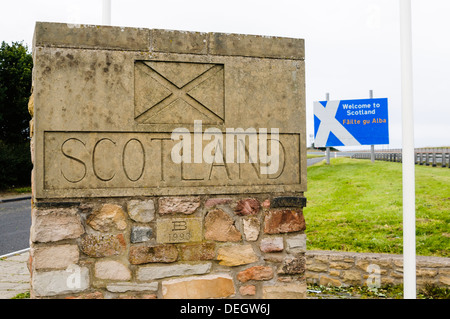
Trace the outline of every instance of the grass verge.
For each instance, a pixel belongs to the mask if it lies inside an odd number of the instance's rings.
[[[307,236],[308,250],[329,250],[402,254],[402,165],[397,163],[378,161],[372,164],[370,160],[359,160],[344,158],[331,159],[331,165],[326,165],[324,162],[308,167],[308,190],[305,194],[308,200],[304,213],[307,224],[306,232]],[[415,165],[416,191],[416,251],[418,255],[450,257],[450,169]]]

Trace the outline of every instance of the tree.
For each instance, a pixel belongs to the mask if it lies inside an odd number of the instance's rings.
[[[30,156],[29,141],[29,124],[30,116],[28,112],[28,103],[32,82],[31,78],[33,65],[32,60],[32,56],[28,52],[28,48],[19,42],[14,42],[10,45],[2,41],[0,49],[0,188],[29,185],[30,181],[30,174],[32,167]]]
[[[0,48],[0,140],[7,144],[14,143],[23,143],[27,141],[29,136],[29,124],[30,116],[28,112],[28,100],[31,93],[31,79],[33,63],[31,54],[27,52],[28,48],[21,43],[17,42],[13,42],[11,46],[3,41]]]

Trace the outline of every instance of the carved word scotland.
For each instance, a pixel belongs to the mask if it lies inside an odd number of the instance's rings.
[[[62,189],[149,188],[169,187],[173,186],[184,187],[232,185],[237,186],[243,185],[300,184],[300,134],[276,134],[273,138],[265,134],[241,130],[240,134],[227,134],[225,147],[220,131],[209,132],[205,130],[203,134],[190,133],[185,131],[176,133],[96,132],[45,132],[44,171],[44,188],[49,190]],[[287,155],[285,145],[289,146]],[[200,154],[200,160],[196,157]]]

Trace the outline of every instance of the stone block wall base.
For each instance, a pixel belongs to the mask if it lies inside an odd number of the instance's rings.
[[[305,224],[301,208],[272,207],[270,203],[279,196],[258,194],[243,198],[239,196],[219,197],[200,196],[135,198],[85,199],[79,201],[36,203],[32,209],[32,238],[30,260],[32,298],[69,298],[73,299],[130,298],[200,299],[205,298],[306,298],[306,245]],[[251,207],[242,204],[251,201]]]
[[[308,283],[313,283],[328,286],[371,286],[378,287],[386,285],[395,285],[403,283],[403,255],[371,253],[362,253],[327,251],[319,251],[308,251],[306,254],[306,279]],[[444,287],[450,287],[450,258],[439,257],[417,256],[416,261],[416,281],[418,287],[422,287],[428,284]]]

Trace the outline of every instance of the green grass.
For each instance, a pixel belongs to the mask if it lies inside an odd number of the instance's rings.
[[[379,161],[372,163],[368,160],[354,160],[346,158],[331,159],[331,166],[323,163],[308,167],[308,190],[305,194],[308,200],[307,206],[304,210],[307,226],[306,230],[308,249],[387,253],[402,254],[402,164]],[[450,168],[430,167],[415,165],[416,193],[416,251],[417,255],[450,257]]]
[[[26,292],[17,294],[17,295],[11,298],[12,299],[29,299],[30,297],[30,292],[28,291]]]

